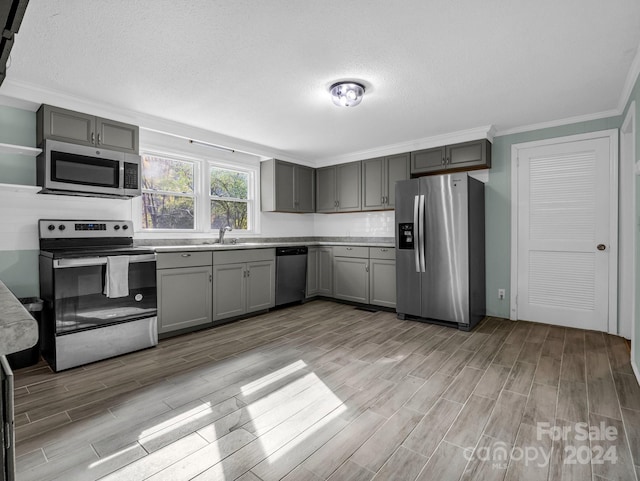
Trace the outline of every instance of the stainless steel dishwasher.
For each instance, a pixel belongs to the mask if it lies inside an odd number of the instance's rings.
[[[308,248],[304,246],[302,247],[282,247],[276,248],[276,287],[275,302],[276,306],[297,302],[304,300],[306,291],[307,256]]]

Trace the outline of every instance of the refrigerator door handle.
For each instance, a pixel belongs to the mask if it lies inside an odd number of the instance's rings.
[[[414,198],[414,246],[415,266],[416,272],[420,272],[420,263],[419,256],[420,242],[421,240],[419,234],[419,197],[417,194]]]
[[[425,244],[426,240],[425,235],[425,219],[424,215],[425,207],[425,194],[420,195],[419,210],[419,246],[420,268],[420,272],[426,272],[425,259]]]

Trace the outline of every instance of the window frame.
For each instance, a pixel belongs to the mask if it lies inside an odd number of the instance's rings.
[[[188,237],[198,238],[217,239],[218,229],[211,229],[211,200],[215,199],[210,192],[211,167],[238,172],[246,173],[248,177],[247,200],[247,230],[233,230],[233,237],[242,237],[260,235],[260,219],[259,204],[260,188],[259,184],[260,160],[254,163],[241,159],[236,163],[211,156],[203,157],[187,155],[183,155],[169,151],[158,151],[151,149],[141,149],[140,157],[149,156],[191,163],[194,167],[194,194],[177,194],[173,192],[155,191],[148,191],[142,188],[142,193],[146,192],[176,195],[192,196],[194,200],[194,229],[162,229],[144,228],[142,224],[142,210],[144,206],[141,196],[135,199],[137,204],[132,204],[132,216],[135,220],[136,232],[143,238],[184,238],[186,234],[192,234]]]
[[[211,232],[217,232],[219,229],[211,227],[211,202],[215,200],[241,202],[247,203],[247,229],[239,230],[235,230],[231,231],[240,234],[255,233],[254,224],[257,216],[255,213],[256,179],[254,170],[217,161],[207,160],[206,178],[207,210],[208,211],[207,220],[207,226]],[[247,175],[247,198],[243,199],[226,197],[216,197],[211,194],[211,172],[214,168],[220,170],[225,170],[245,174]]]

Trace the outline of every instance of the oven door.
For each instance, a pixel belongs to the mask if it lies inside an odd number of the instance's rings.
[[[156,279],[156,254],[142,254],[129,256],[129,268],[128,273],[129,295],[124,297],[112,298],[103,295],[107,256],[58,259],[53,261],[53,290],[55,317],[55,332],[56,336],[157,316]]]

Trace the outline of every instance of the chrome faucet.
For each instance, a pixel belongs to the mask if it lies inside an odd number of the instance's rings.
[[[220,244],[224,244],[224,237],[226,232],[228,231],[232,231],[232,228],[228,225],[224,227],[221,227],[219,230],[219,237],[218,241]]]

